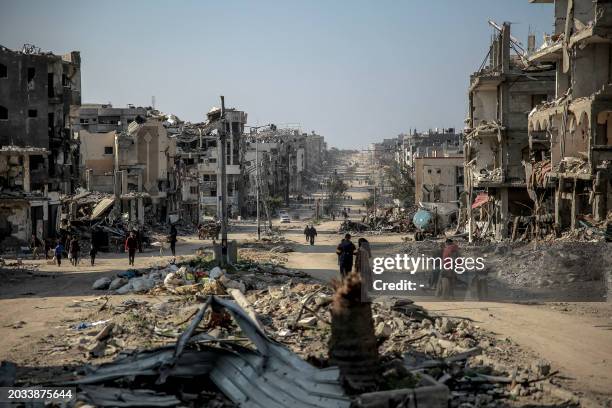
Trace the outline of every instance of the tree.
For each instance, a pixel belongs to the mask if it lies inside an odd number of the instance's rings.
[[[331,179],[327,181],[325,185],[327,193],[327,206],[326,206],[328,213],[336,210],[338,203],[344,194],[348,189],[348,185],[341,180],[338,176],[334,174]]]
[[[387,175],[392,191],[393,198],[399,200],[401,204],[401,206],[405,208],[413,206],[415,203],[415,185],[411,169],[407,167],[393,166],[387,169]]]

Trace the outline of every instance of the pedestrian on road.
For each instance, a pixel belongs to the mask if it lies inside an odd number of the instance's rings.
[[[61,241],[58,238],[57,243],[54,252],[55,257],[58,267],[60,267],[61,266],[61,262],[64,250],[64,247]]]
[[[97,253],[98,249],[92,233],[92,239],[91,237],[89,256],[90,254],[90,260],[91,266],[94,266]]]
[[[75,268],[78,264],[78,260],[80,255],[80,245],[77,237],[73,236],[69,244],[69,250],[71,257],[71,262]]]
[[[177,235],[177,231],[176,227],[173,223],[171,226],[170,233],[170,244],[171,250],[173,257],[176,257],[176,249]]]
[[[310,239],[310,228],[308,224],[307,224],[305,228],[303,234],[304,232],[306,242],[308,243]]]
[[[32,234],[31,246],[33,254],[34,259],[38,259],[38,256],[43,246],[43,245],[42,241],[38,238],[37,238],[36,234]]]
[[[359,238],[358,243],[358,248],[356,254],[354,270],[360,275],[361,281],[361,290],[362,302],[371,302],[367,289],[372,288],[372,270],[370,265],[371,253],[369,242],[364,238]]]
[[[132,231],[129,235],[125,242],[125,248],[128,252],[128,258],[129,264],[130,266],[134,266],[135,254],[138,247],[138,245],[136,237],[134,232]]]
[[[317,236],[317,232],[313,225],[311,225],[309,229],[309,239],[310,245],[314,245],[315,241],[315,237]]]
[[[447,239],[445,242],[445,246],[442,255],[442,269],[439,280],[439,284],[437,288],[436,295],[442,299],[449,300],[454,298],[454,291],[456,279],[454,268],[454,259],[459,256],[459,251],[458,246],[454,243],[452,239]],[[449,267],[452,261],[453,267]]]
[[[338,256],[338,262],[341,276],[343,279],[352,271],[353,265],[353,259],[354,253],[356,249],[355,245],[351,241],[351,235],[347,233],[344,238],[336,248],[336,253]]]
[[[48,258],[49,260],[49,251],[51,250],[52,246],[52,245],[49,241],[49,239],[45,239],[44,242],[44,252],[46,261]]]

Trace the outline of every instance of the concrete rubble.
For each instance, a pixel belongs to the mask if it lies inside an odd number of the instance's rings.
[[[118,400],[131,407],[140,396],[152,406],[178,406],[185,403],[218,404],[213,406],[285,406],[280,394],[264,404],[255,388],[263,387],[267,372],[258,371],[256,360],[263,357],[274,366],[280,363],[276,358],[294,362],[283,368],[288,376],[277,385],[286,390],[294,389],[288,380],[308,371],[314,380],[326,378],[325,383],[336,388],[325,394],[340,406],[377,407],[385,401],[401,401],[416,397],[420,406],[446,407],[448,399],[451,406],[502,406],[514,400],[542,403],[559,400],[545,390],[555,384],[555,369],[546,361],[525,356],[510,339],[498,339],[469,320],[431,313],[408,300],[386,299],[371,303],[371,325],[379,354],[382,383],[375,389],[350,395],[338,380],[338,369],[331,365],[328,347],[332,335],[334,291],[301,273],[275,265],[244,263],[223,271],[204,258],[195,258],[184,263],[163,265],[143,270],[129,270],[114,278],[105,277],[99,285],[106,286],[119,279],[124,284],[113,292],[129,295],[121,298],[102,297],[92,301],[76,301],[75,306],[87,311],[88,321],[68,320],[63,335],[49,335],[44,346],[58,356],[67,356],[77,367],[85,360],[95,366],[77,369],[78,376],[62,374],[61,383],[77,384],[80,400],[98,406],[116,406]],[[241,383],[239,393],[227,383],[239,381],[237,376],[230,380],[223,358],[243,358],[243,363],[231,363],[233,373],[249,374],[249,380]],[[315,395],[309,392],[292,402],[298,406],[332,406],[330,402],[305,402]],[[146,298],[130,298],[129,294],[137,291],[149,294]],[[28,381],[41,381],[35,373],[29,372]],[[144,380],[137,383],[132,380],[137,373]],[[173,386],[180,377],[181,392]],[[162,300],[155,297],[162,294],[171,296]],[[150,280],[152,286],[137,283]],[[160,378],[171,387],[160,385]],[[51,370],[38,375],[52,375]]]

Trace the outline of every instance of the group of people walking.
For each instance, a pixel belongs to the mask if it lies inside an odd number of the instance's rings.
[[[357,272],[360,276],[362,283],[362,292],[367,299],[367,289],[372,287],[371,251],[370,244],[366,238],[360,238],[357,242],[357,247],[351,240],[351,235],[347,233],[336,248],[336,253],[338,260],[339,271],[343,280],[353,271]],[[429,283],[430,289],[434,290],[437,297],[448,300],[453,299],[455,288],[457,284],[457,276],[453,268],[443,268],[438,270],[433,270],[430,276]],[[452,239],[446,239],[441,249],[441,256],[443,265],[450,258],[457,258],[459,255],[459,249]],[[479,300],[487,295],[486,281],[482,276],[477,274],[472,280],[471,285]]]
[[[314,225],[310,224],[312,225],[306,225],[305,230],[304,228],[304,233],[306,240],[307,243],[310,243],[310,245],[314,245],[315,241],[315,237],[317,236],[317,231],[314,227]]]

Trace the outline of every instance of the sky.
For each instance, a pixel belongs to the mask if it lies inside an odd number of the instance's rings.
[[[512,35],[526,44],[528,32],[534,32],[539,45],[543,34],[553,31],[553,10],[551,4],[531,4],[526,0],[256,0],[130,1],[0,0],[0,45],[17,50],[26,42],[58,54],[78,49],[82,60],[82,103],[150,106],[153,94],[158,109],[192,122],[203,121],[205,113],[225,95],[226,106],[247,111],[249,125],[299,125],[304,132],[314,131],[324,136],[331,147],[356,148],[415,129],[451,127],[461,129],[467,112],[467,90],[470,73],[478,69],[488,50],[492,29],[486,21],[512,22]]]

